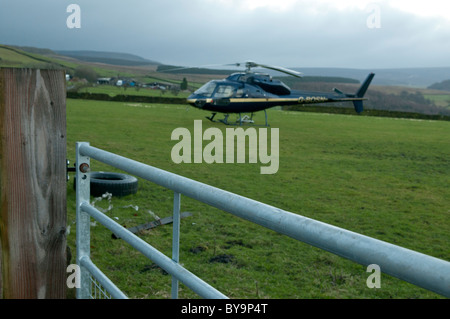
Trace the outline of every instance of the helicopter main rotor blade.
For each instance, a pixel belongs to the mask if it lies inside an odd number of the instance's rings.
[[[167,69],[158,71],[161,72],[171,72],[183,70],[196,69],[200,69],[204,68],[213,67],[226,66],[223,64],[212,64],[208,65],[195,66],[185,67],[177,67],[175,66],[173,67],[169,65],[165,66],[167,67]]]
[[[281,67],[268,65],[256,63],[254,62],[248,62],[247,66],[254,67],[258,66],[261,67],[277,71],[290,75],[301,78],[303,74],[300,72]]]
[[[283,73],[300,78],[304,75],[302,73],[282,67],[263,64],[257,63],[253,61],[245,61],[246,72],[250,72],[251,68],[258,67],[269,69]],[[225,64],[218,64],[206,65],[189,67],[165,66],[168,68],[158,71],[161,72],[174,72],[182,70],[195,69],[222,66],[234,66],[239,67],[245,63],[239,63]]]

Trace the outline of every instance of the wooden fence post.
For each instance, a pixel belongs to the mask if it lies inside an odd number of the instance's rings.
[[[65,72],[61,70],[47,70],[0,68],[0,275],[0,298],[28,299],[43,298],[66,298],[66,190],[66,113]]]

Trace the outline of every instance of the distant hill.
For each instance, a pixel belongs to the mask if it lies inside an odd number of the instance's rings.
[[[43,55],[50,55],[55,54],[55,52],[49,49],[45,48],[40,48],[25,46],[9,46],[9,47],[18,49],[25,52]]]
[[[155,65],[159,65],[160,63],[155,61],[149,60],[136,55],[125,53],[110,52],[96,51],[87,51],[83,50],[79,51],[75,51],[55,50],[54,52],[59,55],[74,58],[81,61],[88,62],[104,63],[106,64],[126,66],[134,66]]]
[[[376,74],[372,83],[373,85],[394,86],[399,86],[413,88],[426,88],[435,83],[449,79],[450,73],[450,67],[432,68],[410,68],[388,69],[365,69],[335,68],[290,67],[288,68],[302,72],[304,76],[299,82],[325,82],[348,83],[363,82],[369,73],[373,72]],[[159,72],[178,74],[229,74],[233,72],[229,70],[218,70],[198,68],[187,69],[182,67],[161,65],[157,68]],[[283,81],[290,82],[287,78],[275,71],[263,69],[263,72],[268,73],[275,77],[279,77],[283,76]]]
[[[446,80],[438,83],[435,83],[428,87],[430,89],[441,90],[446,91],[450,91],[450,80]]]
[[[293,89],[330,92],[336,87],[342,91],[351,93],[356,91],[360,84],[371,71],[376,74],[373,84],[365,96],[369,99],[365,104],[366,109],[377,109],[428,114],[450,114],[450,107],[447,93],[450,89],[450,68],[376,69],[372,70],[333,68],[292,68],[303,72],[304,77],[300,79],[282,75],[278,72],[270,70],[263,70],[280,79]],[[129,73],[135,74],[138,81],[169,81],[178,83],[185,74],[190,76],[188,82],[199,84],[224,75],[243,70],[219,70],[198,68],[189,70],[183,68],[176,78],[176,66],[164,66],[156,62],[131,54],[110,52],[88,51],[59,51],[38,48],[10,46],[0,44],[0,67],[42,68],[47,69],[64,69],[72,75],[78,67],[87,65],[92,68],[91,62],[99,62],[105,65],[96,65],[96,70],[100,77],[110,77],[115,76],[124,69]]]
[[[361,81],[371,72],[376,74],[372,83],[376,85],[402,86],[409,87],[426,88],[437,82],[443,81],[448,79],[450,74],[450,67],[432,68],[419,68],[385,69],[361,69],[339,68],[313,68],[303,67],[305,68],[294,67],[293,70],[297,70],[301,72],[306,76],[333,76],[357,79]]]
[[[289,67],[292,69],[300,71],[304,74],[304,78],[303,82],[308,82],[316,77],[331,78],[336,78],[335,82],[347,82],[349,78],[362,82],[370,72],[374,72],[376,75],[372,83],[375,85],[394,86],[401,86],[413,88],[427,88],[435,84],[449,79],[450,75],[450,67],[430,68],[409,68],[387,69],[363,69],[341,68],[299,67]],[[114,66],[128,66],[132,67],[147,66],[158,66],[158,72],[170,74],[198,74],[202,75],[209,74],[231,74],[230,70],[217,70],[200,68],[187,70],[183,68],[180,70],[169,70],[179,68],[175,66],[164,66],[160,63],[156,61],[143,58],[137,55],[126,53],[110,52],[87,50],[55,50],[43,48],[38,48],[22,46],[7,46],[11,49],[27,53],[26,57],[41,62],[49,61],[67,65],[57,58],[62,56],[77,60],[81,62],[90,62],[108,64]],[[8,60],[8,56],[2,57],[3,61],[2,65],[13,65],[12,61]],[[280,73],[268,70],[263,70],[273,75],[279,77]],[[316,78],[321,82],[325,79]]]
[[[186,67],[170,65],[159,65],[157,68],[157,72],[165,73],[170,74],[190,74],[213,75],[229,75],[234,72],[239,72],[239,70],[225,70],[215,69],[196,67]]]
[[[289,76],[282,75],[280,72],[265,69],[264,68],[262,72],[270,74],[276,78],[281,80],[286,83],[284,84],[291,85],[298,82],[322,82],[345,83],[360,83],[359,81],[354,79],[341,77],[327,76],[305,76],[300,79]],[[237,70],[227,69],[227,70],[192,67],[192,68],[178,66],[166,65],[158,65],[157,72],[172,74],[192,74],[215,75],[221,75],[226,76],[231,74],[235,72],[243,72],[243,69]]]

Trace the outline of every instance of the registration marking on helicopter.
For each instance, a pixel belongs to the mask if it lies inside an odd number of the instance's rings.
[[[302,104],[305,103],[311,103],[324,102],[328,101],[328,98],[320,96],[310,96],[304,97],[302,96],[298,98],[298,103]]]

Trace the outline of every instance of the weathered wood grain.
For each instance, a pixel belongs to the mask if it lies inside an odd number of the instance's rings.
[[[0,298],[65,298],[66,288],[66,118],[65,83],[64,71],[59,70],[15,69],[5,68],[0,70],[0,235]]]

